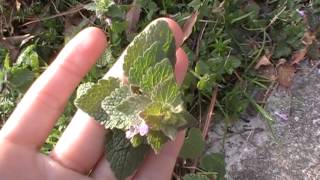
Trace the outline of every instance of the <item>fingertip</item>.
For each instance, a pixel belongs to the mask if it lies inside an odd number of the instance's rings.
[[[176,52],[176,57],[175,72],[175,76],[177,84],[181,84],[180,85],[183,83],[184,78],[186,75],[188,68],[188,66],[189,62],[188,57],[184,50],[182,48],[178,48]]]
[[[70,43],[71,45],[72,46],[78,46],[78,48],[80,44],[82,46],[86,46],[92,51],[88,52],[91,54],[95,54],[98,56],[92,59],[95,61],[102,55],[102,54],[105,50],[107,46],[107,40],[104,31],[96,27],[87,27],[78,33],[67,45],[68,47]],[[73,47],[75,49],[77,49],[77,47]]]
[[[88,27],[84,29],[79,33],[79,34],[83,36],[90,36],[95,40],[104,45],[105,48],[107,45],[107,41],[106,36],[103,30],[99,28],[95,27]]]
[[[179,24],[173,20],[169,18],[164,17],[160,18],[159,18],[154,21],[162,20],[167,22],[169,27],[173,33],[175,38],[175,44],[177,49],[182,45],[183,41],[183,32]]]

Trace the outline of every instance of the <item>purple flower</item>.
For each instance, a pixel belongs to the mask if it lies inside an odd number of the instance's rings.
[[[129,139],[130,139],[136,135],[139,134],[142,136],[145,136],[149,131],[149,126],[144,122],[140,123],[142,124],[132,126],[129,128],[130,129],[126,131],[126,138]]]
[[[298,14],[303,17],[305,16],[305,11],[297,9]]]
[[[148,133],[149,129],[148,125],[144,122],[140,124],[139,127],[139,134],[142,136],[144,136]]]
[[[134,127],[136,126],[132,126],[129,128],[130,129],[126,131],[126,138],[129,139],[130,139],[138,133],[136,128]]]

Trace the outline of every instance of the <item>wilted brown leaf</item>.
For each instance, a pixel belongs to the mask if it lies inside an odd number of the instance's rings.
[[[287,61],[286,59],[282,58],[278,60],[276,66],[276,68],[281,65],[285,64]]]
[[[289,88],[291,86],[296,70],[297,69],[293,66],[289,64],[283,64],[279,66],[278,65],[277,72],[278,76],[277,79],[280,85],[285,86],[283,87]]]
[[[258,73],[265,78],[269,80],[274,81],[278,78],[276,78],[277,73],[275,67],[274,69],[273,65],[266,65],[268,66],[264,66],[260,68],[259,67]]]
[[[259,67],[262,66],[271,65],[272,63],[270,61],[270,55],[263,55],[259,60],[255,66],[254,68],[257,69],[261,68]]]
[[[293,65],[298,63],[303,60],[304,60],[305,56],[306,56],[307,50],[308,47],[306,47],[302,49],[295,52],[292,57],[291,61],[291,65]]]
[[[295,52],[292,57],[291,62],[292,65],[296,64],[303,60],[304,60],[305,57],[307,53],[310,46],[314,41],[315,39],[316,41],[316,35],[315,37],[314,33],[310,32],[306,32],[304,35],[302,42],[305,46],[304,48]]]
[[[302,39],[303,44],[307,45],[305,46],[309,46],[314,42],[312,41],[316,40],[316,38],[315,34],[309,31],[305,33],[303,37],[303,41]]]
[[[140,16],[141,10],[140,6],[136,5],[135,0],[132,4],[132,6],[128,12],[127,12],[126,16],[126,20],[128,23],[128,28],[126,32],[127,36],[132,33],[136,31],[137,27],[137,24],[139,20]]]
[[[184,24],[182,29],[184,34],[183,37],[183,41],[184,41],[191,35],[193,27],[195,24],[196,23],[198,14],[199,14],[198,11],[196,11],[192,13],[189,17]]]

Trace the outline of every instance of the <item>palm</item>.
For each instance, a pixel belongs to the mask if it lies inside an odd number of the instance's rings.
[[[39,151],[58,118],[63,111],[65,105],[69,97],[83,77],[105,49],[106,43],[104,34],[98,28],[89,28],[79,33],[60,53],[55,60],[30,88],[0,132],[0,173],[1,179],[27,180],[76,179],[114,179],[113,174],[104,155],[103,147],[104,137],[106,133],[105,129],[85,113],[78,111],[73,118],[54,149],[49,156],[43,155]],[[141,167],[132,177],[136,179],[155,179],[155,177],[162,179],[169,179],[171,175],[178,153],[183,141],[184,135],[182,131],[177,137],[176,141],[168,142],[158,156],[152,154],[148,155]],[[181,48],[177,48],[176,56],[177,60],[175,68],[175,72],[177,83],[181,83],[187,70],[188,61],[185,53]],[[175,36],[177,47],[181,46],[182,32],[179,26],[173,21],[169,19],[164,19],[169,25]],[[122,67],[123,59],[120,58],[107,74],[107,76],[116,76],[122,79]],[[155,176],[159,174],[162,176]]]
[[[58,163],[48,157],[37,152],[33,149],[29,148],[19,145],[13,143],[5,140],[0,143],[1,148],[0,153],[1,158],[0,162],[1,176],[4,179],[40,179],[44,180],[55,179],[62,179],[60,180],[67,179],[71,180],[74,179],[89,179],[89,178],[76,172],[69,169],[65,168]]]

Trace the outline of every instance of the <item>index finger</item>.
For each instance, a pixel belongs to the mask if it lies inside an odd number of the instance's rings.
[[[69,97],[85,75],[95,63],[106,47],[106,39],[104,34],[100,29],[91,27],[82,31],[71,40],[63,49],[59,54],[56,59],[48,68],[32,85],[14,111],[0,132],[2,137],[17,144],[26,145],[39,148],[43,144],[61,113],[63,112],[65,105]]]

